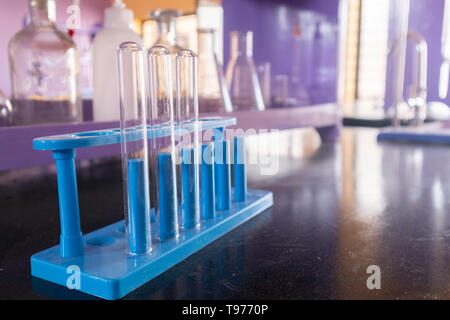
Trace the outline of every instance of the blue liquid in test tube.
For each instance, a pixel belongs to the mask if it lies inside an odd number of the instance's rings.
[[[202,151],[201,174],[200,172],[201,180],[200,196],[201,200],[201,219],[209,219],[215,217],[215,192],[214,169],[214,143],[209,143],[211,144],[202,145]]]
[[[234,202],[242,202],[247,200],[247,182],[245,160],[245,152],[244,137],[235,137],[234,142]]]
[[[177,211],[176,186],[174,183],[175,176],[174,175],[174,168],[171,153],[167,152],[158,154],[158,189],[159,211],[159,237],[161,241],[167,240],[177,236]]]
[[[230,162],[229,158],[230,154],[230,148],[228,140],[223,140],[221,141],[215,141],[215,167],[214,165],[215,183],[216,207],[217,210],[229,210],[231,206],[231,181]]]
[[[194,228],[199,226],[199,218],[197,214],[197,199],[196,181],[197,172],[196,174],[197,166],[194,162],[195,152],[194,148],[182,148],[182,162],[181,166],[182,182],[182,228],[187,229]]]
[[[128,162],[128,190],[129,208],[130,212],[129,217],[129,249],[131,254],[146,254],[150,249],[150,244],[148,240],[150,236],[149,205],[149,201],[148,197],[145,193],[146,188],[145,187],[146,179],[144,163],[146,163],[141,159],[130,159]]]

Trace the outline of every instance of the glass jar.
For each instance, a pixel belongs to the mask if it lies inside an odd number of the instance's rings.
[[[233,106],[235,111],[246,110],[256,110],[263,111],[265,107],[253,59],[253,33],[250,31],[241,32],[237,31],[232,31],[230,34],[231,46],[231,57],[226,70],[226,77],[227,83],[230,93]]]
[[[54,22],[49,19],[49,13],[48,9],[54,0],[29,0],[30,22],[25,28],[14,35],[11,39],[8,46],[13,106],[13,123],[22,125],[55,122],[76,122],[82,120],[81,100],[78,81],[79,75],[79,61],[78,54],[75,44],[69,36],[57,29]]]
[[[198,29],[198,86],[199,108],[199,112],[231,112],[233,108],[223,72],[222,66],[219,62],[216,54],[214,50],[214,29]]]

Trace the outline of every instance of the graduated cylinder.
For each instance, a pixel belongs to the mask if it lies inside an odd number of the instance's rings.
[[[150,141],[150,160],[151,176],[152,190],[152,198],[155,199],[154,203],[156,230],[156,238],[162,241],[178,237],[178,212],[177,191],[176,170],[175,165],[176,161],[174,127],[175,123],[174,116],[171,55],[168,49],[161,46],[153,46],[148,53],[148,63],[150,79],[150,122],[153,127],[167,130],[171,133],[167,136],[158,138],[154,137]]]
[[[119,79],[119,93],[121,121],[120,120],[124,195],[126,233],[128,240],[128,254],[133,255],[140,255],[150,253],[151,247],[150,208],[147,135],[147,111],[145,65],[145,58],[144,49],[134,42],[125,42],[120,45],[118,49]]]

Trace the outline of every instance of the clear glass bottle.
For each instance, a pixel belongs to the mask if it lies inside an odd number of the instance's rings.
[[[253,60],[253,33],[249,31],[242,32],[238,31],[233,31],[230,33],[231,47],[231,57],[226,69],[226,78],[234,110],[256,110],[263,111],[265,107],[260,87],[258,78]]]
[[[22,30],[17,33],[11,38],[8,48],[14,112],[14,124],[31,124],[55,122],[76,122],[82,120],[81,96],[80,97],[78,80],[79,76],[79,61],[78,54],[75,44],[69,36],[57,29],[54,22],[48,18],[48,9],[54,0],[29,0],[30,23]]]
[[[179,51],[183,49],[181,46],[177,45],[176,36],[176,18],[181,15],[181,11],[172,9],[159,9],[149,12],[150,19],[155,20],[158,24],[158,40],[152,46],[162,46],[168,49],[172,55],[176,55]],[[173,63],[174,66],[175,59]]]
[[[214,39],[214,29],[198,29],[198,85],[199,107],[199,112],[231,112],[233,108],[223,72],[222,67],[218,59],[214,49],[215,42]]]

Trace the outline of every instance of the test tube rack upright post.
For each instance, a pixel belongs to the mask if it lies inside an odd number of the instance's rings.
[[[81,233],[75,166],[76,148],[92,147],[122,142],[120,128],[36,138],[33,142],[34,148],[38,150],[51,150],[56,161],[61,229],[60,244],[35,254],[31,258],[31,275],[67,287],[75,267],[79,270],[79,284],[72,289],[106,299],[119,299],[162,273],[274,204],[272,192],[257,190],[246,190],[245,164],[237,164],[236,158],[239,153],[236,149],[237,144],[235,139],[234,165],[235,185],[231,192],[230,163],[218,164],[214,160],[216,189],[210,184],[202,184],[202,188],[212,188],[209,193],[216,196],[216,214],[212,217],[202,217],[200,229],[183,230],[178,238],[165,241],[152,240],[152,252],[146,255],[131,256],[126,253],[127,243],[124,220],[107,226],[85,235]],[[223,133],[225,127],[236,124],[236,118],[216,118],[200,119],[201,131],[212,129]],[[171,134],[168,130],[148,126],[148,140]],[[215,135],[215,143],[227,143],[222,135]],[[222,157],[229,158],[229,148],[224,148]],[[194,126],[183,126],[183,132],[192,131]],[[209,202],[200,205],[211,205]],[[223,201],[228,202],[225,206]]]

